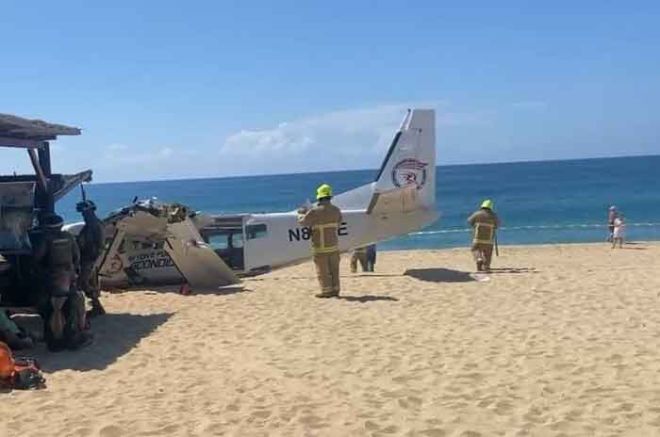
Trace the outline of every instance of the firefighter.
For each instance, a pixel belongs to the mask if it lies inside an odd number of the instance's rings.
[[[370,245],[359,247],[354,250],[350,260],[350,267],[351,273],[357,273],[357,267],[359,263],[363,272],[374,272],[374,270],[376,259],[376,244],[370,244]]]
[[[100,289],[98,277],[98,271],[96,263],[102,252],[104,244],[103,226],[101,221],[96,217],[96,206],[92,201],[86,200],[77,204],[76,208],[83,216],[85,224],[78,235],[77,241],[80,251],[80,274],[78,280],[78,287],[91,301],[91,307],[90,316],[103,315],[105,311],[100,301]]]
[[[300,224],[311,228],[311,242],[314,262],[322,293],[315,295],[320,298],[338,297],[340,292],[339,265],[340,257],[338,243],[338,230],[342,222],[342,215],[340,209],[331,203],[332,195],[332,189],[330,185],[324,184],[317,188],[317,205],[309,209],[301,207],[298,211],[298,220]]]
[[[471,250],[476,263],[477,271],[490,271],[493,248],[495,243],[495,233],[500,224],[499,219],[493,210],[494,204],[492,200],[488,199],[482,202],[480,209],[475,212],[468,218],[468,222],[473,230],[473,236]]]
[[[357,267],[359,263],[363,272],[368,271],[367,262],[367,246],[363,246],[355,249],[352,254],[350,261],[350,269],[351,273],[357,273]]]
[[[88,345],[91,341],[91,335],[85,332],[86,326],[84,297],[76,288],[76,276],[79,265],[80,254],[76,241],[72,235],[62,230],[63,219],[55,214],[48,214],[40,220],[42,235],[34,249],[34,258],[43,273],[44,283],[48,300],[44,311],[45,329],[45,339],[50,350],[57,351],[67,348],[75,349]]]

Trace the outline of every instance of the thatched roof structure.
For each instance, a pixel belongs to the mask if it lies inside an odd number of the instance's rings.
[[[79,128],[56,124],[48,123],[41,120],[33,120],[15,116],[13,115],[0,113],[0,146],[19,147],[39,147],[39,142],[56,139],[58,135],[80,135],[81,131]]]

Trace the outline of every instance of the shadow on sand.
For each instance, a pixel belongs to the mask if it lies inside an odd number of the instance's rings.
[[[615,247],[610,247],[613,249],[618,249],[637,250],[647,250],[647,247],[645,247],[644,243],[638,242],[624,242],[622,247],[619,247],[618,243]],[[607,242],[611,244],[611,240]]]
[[[372,295],[365,295],[361,296],[340,296],[336,299],[352,302],[366,303],[376,301],[398,301],[398,299],[390,296]]]
[[[216,289],[193,289],[191,294],[206,295],[214,295],[223,296],[236,294],[244,292],[249,292],[253,290],[247,288],[242,284],[234,284],[236,285],[231,285],[220,287]]]
[[[214,288],[216,289],[210,288],[206,289],[202,288],[197,289],[192,287],[191,292],[194,295],[216,295],[220,296],[252,291],[244,286],[243,284],[237,284]],[[181,294],[181,286],[173,285],[163,285],[161,286],[149,286],[146,292],[148,294],[159,294],[164,293]],[[133,287],[132,288],[107,290],[113,294],[120,294],[138,291],[145,291],[145,288]]]
[[[120,357],[131,351],[142,339],[146,337],[167,321],[173,313],[166,313],[146,315],[128,314],[110,314],[95,318],[92,322],[92,331],[95,337],[93,344],[83,349],[76,351],[66,351],[54,353],[47,350],[44,343],[39,343],[37,348],[25,351],[24,355],[36,357],[44,371],[51,372],[67,369],[82,371],[95,370],[103,370],[113,363]]]
[[[346,277],[350,278],[351,277],[400,277],[403,275],[399,274],[389,274],[369,273],[357,273],[353,274],[347,275],[342,275],[342,277]]]
[[[409,276],[419,280],[430,282],[436,282],[438,283],[443,282],[450,283],[471,282],[475,280],[470,273],[461,271],[441,268],[429,268],[425,269],[409,269],[404,272],[404,276]]]

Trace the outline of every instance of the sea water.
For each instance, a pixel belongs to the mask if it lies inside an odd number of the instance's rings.
[[[437,206],[441,219],[425,229],[392,239],[379,245],[383,249],[442,248],[468,245],[470,240],[466,219],[486,197],[492,199],[503,224],[497,236],[500,244],[528,244],[594,242],[605,241],[607,234],[607,209],[614,204],[625,215],[628,240],[660,240],[660,156],[473,165],[438,166],[436,180]],[[87,186],[88,197],[96,202],[101,217],[114,210],[130,204],[135,197],[145,199],[154,197],[165,202],[173,201],[185,204],[196,210],[212,213],[231,213],[291,211],[313,197],[315,189],[320,183],[330,183],[337,194],[373,181],[377,170],[323,173],[120,183],[94,183]],[[58,211],[67,222],[81,220],[75,210],[75,205],[81,194],[75,190],[58,204]]]

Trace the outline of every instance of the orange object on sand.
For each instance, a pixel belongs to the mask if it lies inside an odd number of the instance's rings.
[[[10,378],[13,376],[15,368],[15,364],[11,350],[4,342],[0,342],[0,379],[5,379]]]

